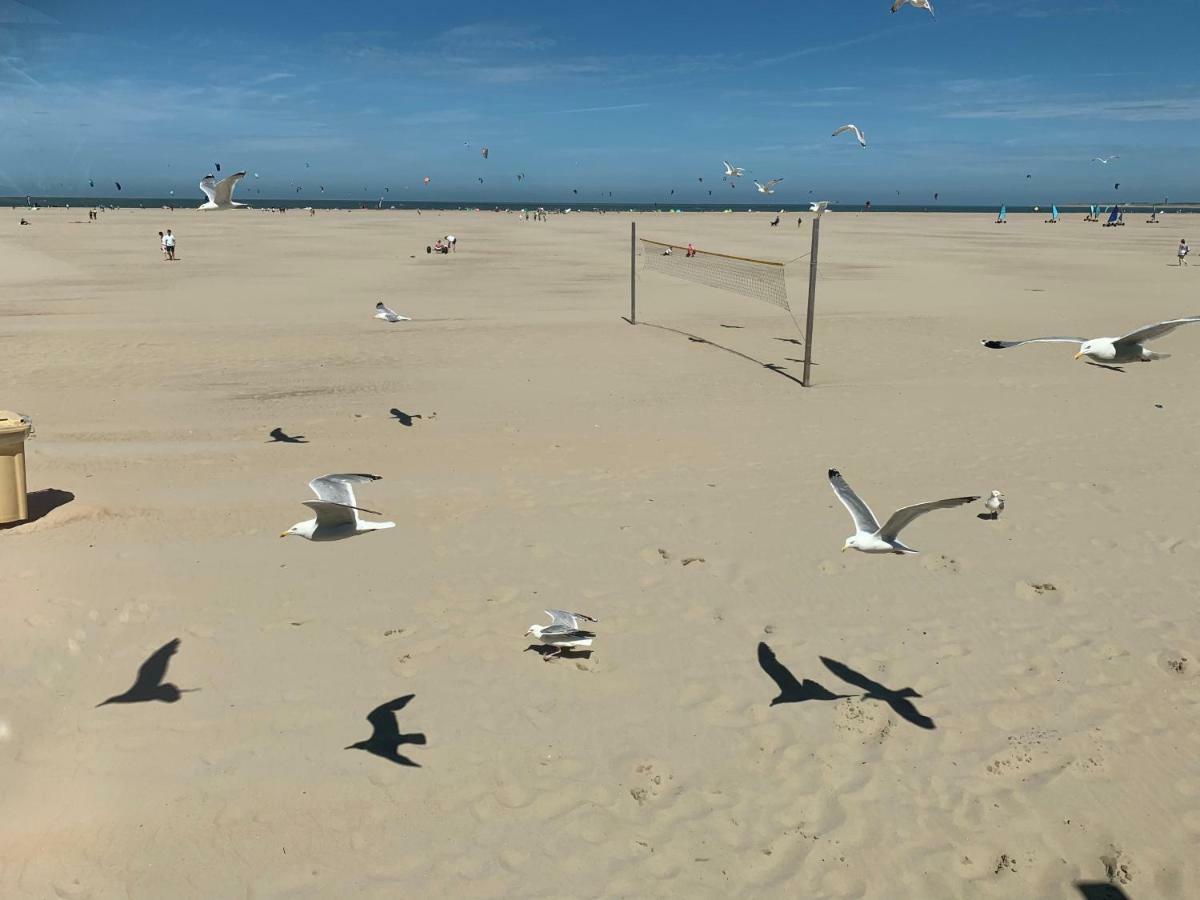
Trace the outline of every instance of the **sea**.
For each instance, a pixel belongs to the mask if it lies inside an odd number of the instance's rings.
[[[257,197],[247,202],[251,208],[272,209],[375,210],[457,210],[510,211],[542,209],[555,212],[664,212],[669,213],[722,212],[808,213],[809,203],[770,202],[742,204],[674,204],[658,202],[602,203],[557,200],[483,201],[408,201],[403,203],[377,200],[265,198]],[[175,198],[111,197],[20,196],[16,197],[0,197],[0,207],[25,208],[36,205],[41,207],[104,208],[189,209],[197,207],[201,201],[180,202]],[[831,202],[829,209],[840,212],[879,212],[996,214],[1003,204],[972,205],[912,204],[848,204]],[[1135,212],[1157,210],[1173,212],[1200,212],[1200,203],[1171,203],[1132,202],[1119,204],[1124,211]],[[1050,207],[1010,205],[1006,207],[1009,213],[1050,213]],[[1059,214],[1088,214],[1089,204],[1059,204]],[[1099,210],[1107,212],[1113,204],[1096,204]]]

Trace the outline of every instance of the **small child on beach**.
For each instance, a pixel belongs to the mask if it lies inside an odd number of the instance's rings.
[[[1187,266],[1186,258],[1190,251],[1190,249],[1185,239],[1181,239],[1179,246],[1177,250],[1178,264],[1180,267]]]

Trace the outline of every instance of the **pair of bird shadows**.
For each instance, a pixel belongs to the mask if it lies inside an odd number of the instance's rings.
[[[425,746],[427,739],[424,733],[400,733],[396,714],[416,696],[410,693],[380,705],[368,713],[367,720],[372,727],[372,734],[367,739],[353,743],[344,748],[362,750],[399,765],[410,767],[421,767],[418,763],[399,752],[399,747],[408,744]],[[178,702],[184,693],[195,692],[200,688],[182,688],[165,680],[170,661],[179,649],[181,639],[175,638],[156,650],[139,668],[133,685],[124,693],[113,696],[98,704],[97,708],[112,704],[129,704],[155,701],[169,703]]]
[[[830,672],[843,681],[860,689],[862,698],[885,703],[899,716],[909,723],[926,730],[934,730],[936,726],[933,720],[919,711],[911,701],[922,696],[910,687],[893,690],[837,660],[821,656],[820,660]],[[834,701],[855,696],[855,694],[835,694],[817,682],[808,679],[798,680],[787,667],[778,660],[774,652],[764,641],[758,644],[758,661],[761,668],[776,684],[780,691],[779,695],[771,701],[771,706],[810,701]]]

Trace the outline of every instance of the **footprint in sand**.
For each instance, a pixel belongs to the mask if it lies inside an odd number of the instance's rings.
[[[1177,677],[1191,677],[1200,672],[1200,667],[1196,664],[1195,659],[1192,655],[1178,651],[1165,651],[1157,654],[1156,661],[1159,667],[1167,674]]]
[[[1047,598],[1046,595],[1055,595],[1059,589],[1051,582],[1038,582],[1018,581],[1015,586],[1015,593],[1018,598],[1026,600],[1034,600],[1039,598],[1052,599],[1059,599],[1052,596]]]
[[[843,574],[847,569],[846,565],[837,560],[824,560],[818,566],[818,571],[827,576],[835,576]]]
[[[961,564],[956,560],[940,554],[932,554],[924,557],[921,564],[929,572],[941,574],[959,574],[961,571]]]
[[[1137,872],[1137,868],[1126,853],[1114,845],[1110,845],[1109,851],[1100,857],[1100,861],[1104,865],[1107,879],[1112,883],[1126,885],[1132,882]]]

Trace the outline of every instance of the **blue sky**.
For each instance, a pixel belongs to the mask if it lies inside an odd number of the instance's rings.
[[[202,199],[195,184],[218,160],[226,171],[259,172],[239,188],[242,198],[303,196],[358,199],[603,200],[660,200],[729,202],[755,200],[749,178],[783,178],[775,197],[791,203],[818,196],[847,202],[952,202],[1059,203],[1078,200],[1199,199],[1200,105],[1190,53],[1200,35],[1196,0],[1007,0],[934,0],[938,18],[909,7],[892,16],[888,0],[740,3],[391,2],[188,3],[0,0],[0,194],[87,194],[110,195],[119,180],[126,195]],[[851,120],[866,131],[869,149],[829,133]],[[749,170],[735,190],[720,180],[724,157]],[[1088,159],[1120,154],[1108,167]]]

